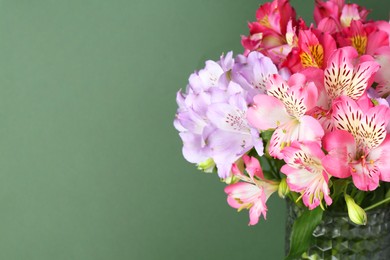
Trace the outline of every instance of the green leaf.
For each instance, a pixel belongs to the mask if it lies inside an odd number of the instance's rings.
[[[359,190],[358,190],[355,195],[354,198],[355,202],[359,205],[361,205],[366,196],[366,194],[367,192]]]
[[[273,129],[269,130],[263,131],[260,133],[260,135],[263,141],[264,149],[264,155],[268,157],[268,158],[272,158],[271,157],[269,154],[269,150],[270,140],[274,131]]]
[[[337,196],[338,196],[344,192],[345,188],[349,183],[350,181],[347,179],[336,179],[332,181],[333,192],[332,197],[333,198]]]
[[[305,210],[295,221],[293,225],[290,240],[290,251],[288,255],[285,260],[293,259],[297,257],[301,257],[302,254],[309,248],[312,237],[312,234],[314,230],[321,221],[322,220],[323,210],[319,207],[312,210],[305,209]]]
[[[389,198],[390,196],[390,188],[386,193],[385,198]]]
[[[271,138],[274,131],[274,129],[269,129],[271,130],[266,130],[261,132],[261,134],[260,134],[262,139],[266,142],[269,142]]]
[[[333,192],[331,196],[333,200],[333,205],[337,205],[337,202],[341,196],[344,192],[346,188],[351,181],[348,179],[335,179],[331,178],[329,182],[331,187],[333,188]]]

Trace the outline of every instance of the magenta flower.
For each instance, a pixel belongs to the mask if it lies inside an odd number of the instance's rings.
[[[245,49],[245,54],[248,54],[252,51],[259,51],[272,59],[272,61],[278,64],[285,59],[285,58],[294,46],[296,41],[295,28],[298,24],[295,11],[290,4],[288,0],[274,0],[274,1],[266,3],[260,6],[256,13],[256,22],[252,22],[248,24],[250,32],[250,36],[242,36],[242,44]]]
[[[316,3],[314,11],[314,19],[316,23],[320,26],[321,22],[325,19],[331,19],[336,23],[338,28],[341,28],[350,26],[351,21],[356,20],[360,20],[364,21],[369,13],[366,8],[363,7],[356,4],[345,4],[345,0],[332,0],[328,1],[316,0]]]
[[[327,62],[331,54],[335,51],[336,47],[336,43],[332,36],[328,33],[319,31],[312,28],[308,30],[300,30],[298,38],[298,44],[290,53],[287,58],[282,65],[290,69],[291,73],[302,72],[306,68],[318,68],[322,69],[326,67]]]

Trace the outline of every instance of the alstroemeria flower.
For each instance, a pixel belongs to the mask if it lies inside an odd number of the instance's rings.
[[[266,93],[266,84],[270,76],[278,73],[277,67],[274,64],[269,57],[264,56],[261,52],[253,51],[246,57],[240,54],[238,57],[240,60],[235,65],[232,70],[231,75],[232,80],[236,82],[244,89],[248,92],[247,100],[249,104],[253,101],[253,97],[258,94],[262,94]]]
[[[263,155],[263,144],[261,139],[256,139],[252,134],[251,128],[248,124],[247,120],[245,116],[247,109],[247,104],[245,100],[240,94],[230,96],[226,102],[219,102],[209,105],[207,113],[207,117],[209,121],[216,129],[208,135],[207,138],[211,156],[214,160],[218,168],[218,173],[221,178],[229,177],[232,164],[253,147],[256,147],[259,155]],[[234,85],[235,83],[231,81],[230,85]]]
[[[315,208],[320,204],[323,209],[322,200],[323,198],[328,206],[333,202],[332,201],[328,184],[330,175],[325,170],[322,164],[322,160],[325,156],[325,155],[318,143],[312,142],[303,143],[293,142],[291,146],[282,150],[284,161],[287,163],[281,168],[281,172],[287,175],[287,183],[290,189],[290,190],[301,193],[304,204],[311,210]]]
[[[389,46],[389,35],[384,31],[378,29],[375,23],[370,23],[364,24],[360,21],[353,20],[350,25],[350,26],[344,29],[342,34],[337,37],[338,42],[342,47],[346,46],[350,46],[354,47],[357,51],[359,55],[367,54],[372,55],[381,47]]]
[[[295,17],[296,17],[295,11],[291,6],[288,0],[274,0],[274,1],[266,3],[260,6],[256,14],[257,21],[248,24],[250,31],[250,36],[242,36],[242,44],[245,49],[245,54],[248,54],[252,51],[256,50],[261,52],[272,59],[276,64],[280,63],[287,55],[295,44],[296,38],[294,29],[298,24]]]
[[[320,143],[320,140],[324,132],[319,122],[311,116],[306,115],[306,112],[314,107],[316,103],[318,94],[317,89],[313,82],[307,82],[306,77],[302,74],[297,73],[292,75],[287,82],[278,75],[274,75],[269,81],[267,88],[268,95],[262,94],[255,96],[254,101],[254,105],[248,109],[247,116],[250,125],[260,130],[275,129],[270,141],[269,151],[270,155],[280,159],[284,158],[281,152],[284,147],[288,146],[294,141],[312,141]]]
[[[326,91],[330,99],[334,99],[343,95],[356,100],[364,94],[367,88],[371,86],[374,74],[378,71],[379,67],[378,63],[374,61],[372,57],[367,55],[359,57],[359,55],[355,48],[349,47],[342,47],[344,48],[337,49],[329,59],[327,67],[324,72],[325,86]]]
[[[298,42],[298,46],[291,51],[283,65],[290,69],[292,73],[295,73],[301,71],[306,68],[310,67],[315,68],[325,68],[329,57],[333,53],[336,48],[336,43],[332,36],[328,33],[324,32],[320,32],[313,29],[308,30],[303,30],[299,31]]]
[[[211,151],[207,143],[208,136],[214,129],[210,125],[206,115],[208,106],[212,103],[211,96],[211,92],[217,89],[222,92],[226,92],[227,86],[226,74],[232,67],[234,63],[231,51],[225,56],[221,56],[220,62],[210,61],[206,61],[204,68],[190,75],[189,82],[185,91],[180,90],[177,94],[176,100],[178,105],[177,112],[175,116],[174,125],[178,131],[183,143],[183,155],[186,160],[192,163],[201,164],[210,159],[211,159]]]
[[[390,181],[390,137],[386,132],[386,127],[390,119],[390,112],[388,106],[380,105],[365,110],[361,110],[355,101],[350,98],[344,96],[337,99],[334,103],[332,116],[337,130],[331,132],[326,135],[323,140],[324,147],[329,153],[323,161],[324,166],[330,174],[336,177],[343,178],[351,176],[356,187],[361,190],[367,191],[375,190],[378,186],[380,180],[385,181]]]
[[[254,147],[260,157],[263,153],[263,143],[257,129],[250,126],[247,121],[246,114],[248,107],[253,101],[252,97],[256,94],[265,92],[263,85],[270,75],[278,72],[276,67],[270,59],[257,52],[253,52],[247,57],[240,55],[234,58],[231,51],[226,56],[222,55],[219,61],[206,61],[205,68],[191,74],[186,90],[177,92],[177,101],[178,107],[174,123],[175,128],[180,132],[179,134],[183,142],[183,156],[189,161],[208,171],[212,171],[215,163],[219,177],[225,179],[231,176],[231,168],[233,163]]]
[[[367,90],[373,82],[374,77],[380,66],[371,56],[367,55],[360,56],[355,48],[351,47],[344,47],[336,50],[331,56],[328,61],[328,65],[324,71],[324,88],[319,88],[321,100],[318,105],[311,113],[321,124],[326,132],[332,131],[333,127],[333,122],[331,118],[332,112],[332,101],[341,96],[347,96],[355,100],[366,100]],[[323,92],[327,93],[325,96]]]
[[[266,202],[273,193],[278,190],[278,184],[264,179],[261,167],[259,162],[256,158],[245,155],[243,157],[245,165],[245,171],[247,175],[240,171],[237,165],[233,165],[232,170],[234,174],[241,182],[228,185],[225,189],[225,193],[228,195],[227,200],[228,204],[239,211],[243,209],[249,209],[249,216],[250,220],[249,225],[256,225],[261,215],[266,219],[267,207]]]
[[[345,4],[344,0],[332,0],[328,1],[316,0],[314,12],[314,19],[318,26],[323,19],[330,18],[336,22],[337,22],[339,28],[346,27],[350,26],[352,20],[359,20],[364,21],[369,13],[366,8],[363,7],[356,4]]]

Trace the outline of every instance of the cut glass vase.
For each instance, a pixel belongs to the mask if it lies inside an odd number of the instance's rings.
[[[309,248],[299,259],[352,260],[361,260],[365,259],[376,260],[385,260],[390,259],[390,207],[386,207],[367,211],[367,225],[357,225],[351,222],[346,212],[340,212],[324,211],[322,221],[315,229],[312,234],[311,244]],[[295,220],[303,210],[287,199],[286,239],[285,250],[287,256],[289,251],[290,237],[292,226]]]

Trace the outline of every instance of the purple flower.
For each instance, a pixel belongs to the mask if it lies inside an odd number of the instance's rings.
[[[270,59],[259,52],[252,52],[246,57],[240,54],[237,58],[240,62],[236,63],[232,71],[232,80],[236,82],[242,86],[248,93],[247,98],[248,102],[252,102],[254,96],[258,94],[266,94],[266,84],[270,76],[279,72],[276,67]]]
[[[183,142],[183,155],[187,161],[201,165],[205,162],[210,166],[210,159],[214,162],[218,170],[219,177],[224,178],[231,176],[231,167],[235,162],[251,149],[255,147],[259,155],[263,155],[263,143],[257,130],[249,126],[246,117],[248,106],[253,102],[252,97],[256,94],[264,91],[261,87],[271,74],[277,73],[277,69],[271,60],[256,52],[252,52],[248,57],[239,56],[234,59],[231,51],[226,56],[222,55],[220,61],[206,61],[204,68],[192,74],[185,92],[179,91],[177,95],[178,108],[174,124]]]

